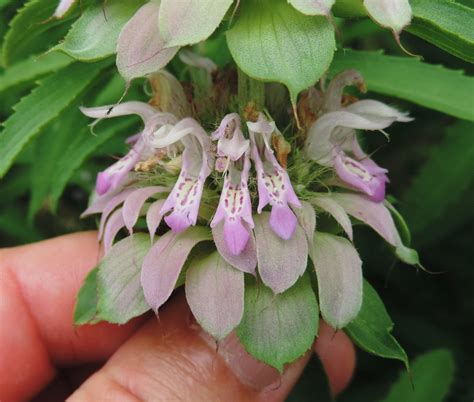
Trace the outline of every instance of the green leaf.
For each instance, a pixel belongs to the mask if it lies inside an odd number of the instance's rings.
[[[234,25],[227,33],[227,40],[230,51],[239,68],[252,78],[267,81],[275,81],[283,83],[288,87],[292,103],[295,104],[298,93],[316,83],[329,66],[335,49],[334,29],[326,18],[321,16],[308,16],[298,12],[284,0],[253,0],[241,3],[241,13]]]
[[[63,42],[52,49],[62,51],[74,58],[83,61],[95,61],[109,56],[114,54],[116,50],[117,42],[121,29],[143,3],[142,0],[110,0],[103,4],[98,2],[94,5],[86,9],[79,19],[74,23],[65,38]]]
[[[182,46],[197,43],[204,40],[214,32],[221,22],[227,11],[234,0],[209,0],[189,1],[161,0],[159,16],[159,30],[167,47]]]
[[[87,128],[88,119],[80,113],[77,102],[74,102],[65,112],[60,115],[58,119],[53,120],[43,131],[39,140],[34,143],[34,157],[32,161],[32,171],[35,173],[31,175],[31,194],[28,214],[30,221],[39,209],[43,206],[45,200],[57,184],[58,177],[63,173],[59,170],[58,162],[62,159],[66,158],[70,159],[71,155],[67,152],[70,144],[76,142],[75,140],[83,134],[84,128]]]
[[[76,325],[80,325],[93,322],[96,316],[97,294],[97,281],[98,267],[92,269],[86,277],[80,290],[76,298],[76,302],[74,312],[74,322]]]
[[[146,302],[144,297],[140,279],[141,268],[143,259],[151,246],[150,237],[146,234],[140,233],[136,233],[116,243],[101,262],[98,268],[97,279],[97,293],[98,297],[97,310],[97,318],[112,323],[123,324],[151,309]]]
[[[440,402],[444,401],[449,392],[451,385],[453,381],[455,368],[453,356],[448,350],[440,349],[422,355],[416,358],[413,363],[411,369],[411,373],[401,372],[399,379],[392,385],[387,397],[381,402],[398,402],[402,401],[419,402]]]
[[[19,61],[26,56],[44,51],[53,43],[57,42],[64,34],[67,28],[67,24],[73,17],[77,16],[77,12],[72,13],[63,19],[57,19],[51,18],[58,4],[58,0],[30,0],[20,9],[10,23],[10,27],[5,37],[2,49],[2,63],[7,66]]]
[[[245,288],[245,306],[243,319],[236,331],[239,338],[246,350],[255,358],[281,371],[286,363],[291,362],[304,354],[311,346],[318,331],[319,311],[315,295],[312,289],[309,274],[304,274],[293,287],[282,293],[276,295],[269,289],[251,277]]]
[[[364,281],[363,289],[364,291],[362,307],[357,318],[347,325],[344,330],[357,345],[368,352],[384,358],[397,359],[403,362],[407,368],[409,367],[408,358],[405,351],[391,334],[394,325],[389,316],[383,303],[374,289],[367,281]]]
[[[448,0],[410,0],[414,17],[411,25],[407,27],[407,31],[416,35],[450,53],[460,58],[470,62],[474,62],[474,9]]]
[[[332,76],[341,71],[351,68],[358,70],[364,78],[369,91],[377,92],[382,94],[396,97],[460,118],[474,121],[474,108],[471,107],[474,90],[474,78],[465,76],[459,71],[452,70],[439,66],[432,65],[422,62],[415,58],[390,56],[385,55],[379,52],[344,50],[336,53],[330,72]]]
[[[454,206],[464,195],[474,183],[474,142],[473,138],[474,124],[469,122],[460,121],[448,129],[442,141],[431,148],[426,161],[419,172],[412,181],[411,185],[403,197],[403,211],[414,235],[419,241],[425,243],[437,233],[430,233],[444,230],[443,221],[448,220]]]
[[[131,133],[136,119],[132,117],[106,120],[96,127],[94,134],[89,126],[90,120],[79,111],[78,102],[74,102],[60,116],[45,128],[40,140],[35,145],[36,151],[33,160],[33,169],[35,173],[32,177],[31,184],[31,196],[29,208],[30,219],[44,203],[48,199],[46,206],[55,211],[60,197],[66,186],[77,170],[91,154],[114,136],[122,137],[122,142],[126,133]],[[105,104],[114,102],[124,90],[123,80],[116,73],[109,83],[102,86],[101,91],[94,104]],[[94,172],[87,171],[87,176]]]
[[[42,76],[65,67],[71,63],[72,59],[65,55],[59,54],[49,54],[42,56],[32,56],[13,65],[0,74],[0,92],[7,90],[18,85],[32,81]]]
[[[37,88],[19,102],[14,108],[14,113],[4,122],[4,129],[0,134],[0,178],[4,175],[24,146],[39,133],[42,128],[51,121],[75,99],[81,94],[84,90],[98,75],[101,70],[106,64],[83,64],[75,63],[49,76],[40,82]]]

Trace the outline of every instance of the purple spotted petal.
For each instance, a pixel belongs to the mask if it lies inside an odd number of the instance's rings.
[[[391,245],[396,246],[400,244],[400,239],[392,217],[389,211],[383,203],[375,202],[363,195],[344,193],[333,193],[331,196],[334,200],[344,208],[347,213],[370,226],[383,238]]]
[[[243,224],[242,219],[250,228],[254,228],[254,224],[252,216],[252,208],[250,194],[248,188],[248,177],[250,166],[250,161],[248,155],[248,151],[243,157],[243,167],[242,171],[237,170],[233,161],[230,162],[228,171],[226,173],[223,187],[218,207],[210,226],[214,227],[224,219],[224,227],[223,234],[227,249],[232,255],[237,256],[244,250],[250,237],[248,227]]]
[[[307,266],[308,248],[308,244],[303,230],[298,224],[293,236],[288,240],[284,240],[276,234],[271,228],[269,224],[269,214],[265,212],[255,217],[255,233],[257,249],[258,269],[263,282],[276,293],[280,293],[292,286],[305,271]]]
[[[131,234],[133,230],[133,227],[137,221],[141,210],[145,201],[153,195],[157,193],[167,191],[166,187],[158,186],[153,186],[137,189],[132,193],[125,199],[122,210],[124,219],[125,225]]]
[[[122,207],[113,212],[105,225],[103,240],[104,248],[104,252],[107,253],[111,248],[114,240],[119,231],[125,226],[125,221],[124,223],[122,212]]]
[[[117,68],[124,79],[128,82],[137,77],[141,77],[159,70],[165,66],[174,56],[178,50],[178,47],[164,48],[164,42],[158,27],[158,22],[160,2],[152,1],[142,6],[128,22],[123,28],[119,36],[117,46]]]
[[[352,225],[350,219],[345,210],[332,196],[323,195],[319,195],[312,200],[315,205],[322,209],[331,215],[342,228],[345,232],[351,241],[353,240],[353,232]]]
[[[379,202],[383,201],[385,197],[385,191],[387,180],[386,174],[374,175],[361,163],[347,156],[341,152],[334,160],[334,165],[336,172],[341,179],[352,187],[365,193],[374,201]]]
[[[300,209],[301,205],[294,191],[287,173],[279,164],[269,144],[271,133],[276,129],[274,122],[270,122],[260,113],[258,122],[248,122],[251,144],[252,156],[257,174],[257,183],[259,199],[258,210],[260,214],[262,210],[269,202],[272,207],[272,214],[270,218],[270,223],[273,230],[283,239],[289,239],[292,235],[296,226],[296,218],[288,205],[289,204]]]
[[[185,118],[166,131],[163,136],[154,140],[154,144],[159,147],[165,147],[173,144],[180,140],[184,147],[184,151],[182,155],[183,162],[180,174],[176,183],[161,210],[162,214],[171,213],[164,218],[166,222],[174,232],[178,233],[184,230],[188,227],[196,224],[204,183],[211,172],[211,167],[213,164],[213,158],[211,152],[211,142],[209,137],[202,127],[193,118]]]
[[[153,241],[156,231],[162,220],[163,215],[161,214],[161,210],[163,206],[165,201],[163,198],[152,203],[148,209],[146,217],[147,227],[148,228],[151,240]]]
[[[224,237],[224,223],[221,222],[212,228],[212,232],[215,244],[217,249],[220,254],[229,264],[243,272],[254,274],[257,264],[257,258],[255,238],[252,232],[248,228],[249,234],[249,238],[243,250],[237,255],[233,254],[229,248]]]
[[[194,316],[203,329],[217,340],[221,340],[229,334],[241,321],[244,309],[244,274],[230,266],[216,251],[203,258],[193,260],[186,274],[185,292],[187,301]]]
[[[114,190],[120,187],[124,183],[128,176],[128,174],[140,160],[141,156],[140,154],[141,148],[137,143],[126,155],[103,171],[98,174],[96,184],[96,190],[97,194],[102,195],[110,190]]]
[[[145,298],[152,309],[157,313],[159,308],[167,301],[175,286],[180,273],[190,252],[196,244],[202,241],[211,239],[209,231],[202,227],[193,227],[180,234],[169,232],[162,236],[152,247],[146,256],[143,262],[141,274],[141,281],[144,292]]]
[[[355,318],[360,310],[362,302],[362,263],[358,254],[353,245],[345,238],[329,234],[317,232],[314,241],[314,264],[318,281],[319,299],[321,313],[326,322],[336,329],[342,328]]]

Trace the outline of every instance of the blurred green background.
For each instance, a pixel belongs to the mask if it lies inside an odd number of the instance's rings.
[[[429,274],[397,262],[382,241],[366,227],[356,227],[356,245],[364,262],[364,274],[381,296],[395,324],[394,334],[412,359],[430,350],[444,348],[452,352],[455,362],[455,374],[447,401],[471,401],[474,397],[474,181],[474,124],[400,100],[369,94],[373,98],[378,98],[409,112],[415,119],[413,123],[391,126],[389,143],[381,136],[367,136],[370,148],[378,149],[375,159],[390,172],[389,192],[411,227],[414,247],[418,248],[424,267],[439,274]],[[68,165],[68,152],[73,152],[75,138],[88,131],[89,120],[78,113],[77,106],[115,102],[123,91],[123,84],[111,68],[103,71],[89,88],[62,113],[71,115],[64,123],[54,121],[43,128],[40,136],[28,144],[5,177],[0,182],[0,246],[15,246],[59,235],[97,227],[93,219],[81,220],[79,216],[86,206],[98,171],[110,164],[111,156],[122,154],[126,148],[123,141],[139,124],[138,120],[123,120],[119,123],[104,122],[95,129],[98,135],[111,131],[114,135],[108,135],[91,153],[85,153],[84,161],[73,168],[61,198],[46,186],[52,176],[59,175]],[[358,368],[351,386],[337,399],[346,402],[367,402],[383,400],[402,369],[400,362],[384,360],[358,350]],[[386,54],[403,55],[390,34],[367,19],[348,21],[337,20],[339,46],[360,50],[385,49]],[[474,72],[471,65],[408,33],[402,33],[401,42],[414,53],[423,55],[425,62],[463,71],[469,76]],[[0,68],[0,120],[4,121],[11,115],[13,106],[36,85],[34,79],[6,86],[6,72]],[[325,397],[325,385],[320,376],[320,367],[316,362],[307,369],[304,378],[291,397],[298,401],[322,401]],[[9,22],[22,1],[0,1],[0,37],[4,36]],[[38,51],[46,49],[67,31],[67,23],[50,31]],[[126,98],[146,99],[145,84],[139,81],[132,88]],[[216,49],[216,58],[224,50]],[[474,109],[474,92],[470,102]],[[468,0],[463,4],[472,5]]]

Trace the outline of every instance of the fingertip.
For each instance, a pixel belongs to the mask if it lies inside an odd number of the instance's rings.
[[[337,395],[343,391],[349,384],[354,373],[356,362],[356,353],[353,343],[343,331],[337,331],[324,322],[321,322],[318,338],[314,345],[314,349],[320,360],[327,374],[331,391],[333,395]]]

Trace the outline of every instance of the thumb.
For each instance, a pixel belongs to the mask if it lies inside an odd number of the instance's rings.
[[[272,368],[254,359],[245,352],[235,336],[230,336],[217,347],[191,318],[191,313],[181,292],[164,308],[159,320],[151,319],[140,330],[118,349],[106,365],[86,381],[70,398],[69,402],[106,400],[115,401],[171,400],[200,401],[284,401],[301,374],[310,356],[309,353],[287,367],[282,375]]]

